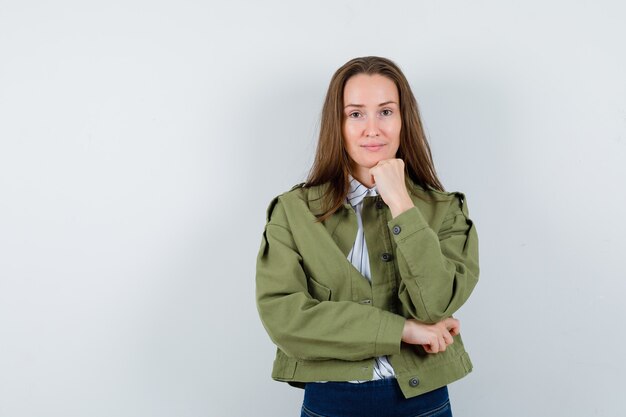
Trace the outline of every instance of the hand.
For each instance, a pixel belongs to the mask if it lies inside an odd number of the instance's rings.
[[[430,325],[419,322],[413,319],[406,320],[402,334],[402,341],[409,344],[417,344],[422,345],[427,353],[436,353],[445,351],[447,346],[453,343],[453,336],[459,334],[460,330],[460,322],[456,319],[451,317],[443,320],[435,324]]]
[[[404,163],[402,159],[389,159],[379,161],[374,167],[370,168],[369,172],[376,187],[378,192],[382,198],[389,207],[393,218],[414,206],[407,190],[405,182]]]

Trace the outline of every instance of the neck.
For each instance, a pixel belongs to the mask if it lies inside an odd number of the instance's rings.
[[[375,184],[374,179],[370,174],[370,169],[360,166],[353,166],[351,172],[352,176],[355,178],[362,184],[368,188],[372,188]]]
[[[369,174],[369,170],[364,168],[359,167],[352,171],[351,175],[355,178],[362,184],[368,188],[370,188],[374,187],[375,183],[373,180],[372,176]]]

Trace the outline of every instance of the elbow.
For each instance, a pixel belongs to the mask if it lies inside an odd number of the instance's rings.
[[[442,312],[429,312],[429,313],[426,319],[422,321],[423,323],[428,324],[434,324],[438,323],[451,316],[453,314],[449,314]]]
[[[450,317],[458,311],[469,298],[478,280],[478,276],[472,274],[471,278],[468,276],[461,280],[454,280],[449,288],[434,287],[429,291],[424,291],[421,289],[409,292],[406,286],[399,296],[401,301],[405,316],[426,324],[435,324],[445,319]],[[443,294],[448,294],[448,296],[443,296]]]
[[[261,322],[272,343],[278,347],[283,353],[292,358],[305,359],[312,359],[310,349],[306,348],[312,344],[301,340],[297,336],[297,332],[293,330],[293,325],[284,319],[289,316],[281,314],[279,309],[266,305],[262,302],[257,302],[257,308]]]
[[[433,310],[431,309],[427,310],[425,308],[423,312],[413,311],[409,313],[410,317],[422,323],[427,324],[435,324],[451,316],[453,314],[449,312],[441,310]]]
[[[314,347],[315,343],[311,341],[305,341],[299,340],[291,334],[289,332],[277,330],[269,330],[267,326],[265,326],[268,334],[271,340],[283,353],[289,357],[301,360],[317,360],[321,359],[318,351],[315,355],[316,350],[310,348]]]

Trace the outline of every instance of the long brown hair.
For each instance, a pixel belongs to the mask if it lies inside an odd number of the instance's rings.
[[[443,186],[437,176],[428,142],[425,135],[419,113],[417,103],[406,78],[398,66],[389,59],[373,56],[352,59],[337,70],[331,79],[322,110],[320,132],[315,159],[304,187],[309,187],[329,183],[326,193],[322,196],[324,211],[317,221],[323,221],[337,211],[344,204],[349,188],[350,158],[345,149],[342,131],[343,117],[343,97],[345,85],[348,79],[357,74],[382,75],[393,81],[398,89],[402,124],[399,147],[396,157],[402,159],[405,164],[405,172],[412,181],[426,189],[431,188],[444,192]]]

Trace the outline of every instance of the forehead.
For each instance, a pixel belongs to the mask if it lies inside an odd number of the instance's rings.
[[[377,104],[392,101],[398,102],[399,93],[395,84],[390,78],[377,74],[372,75],[364,74],[358,74],[349,78],[345,84],[343,97],[345,105],[352,104]]]

